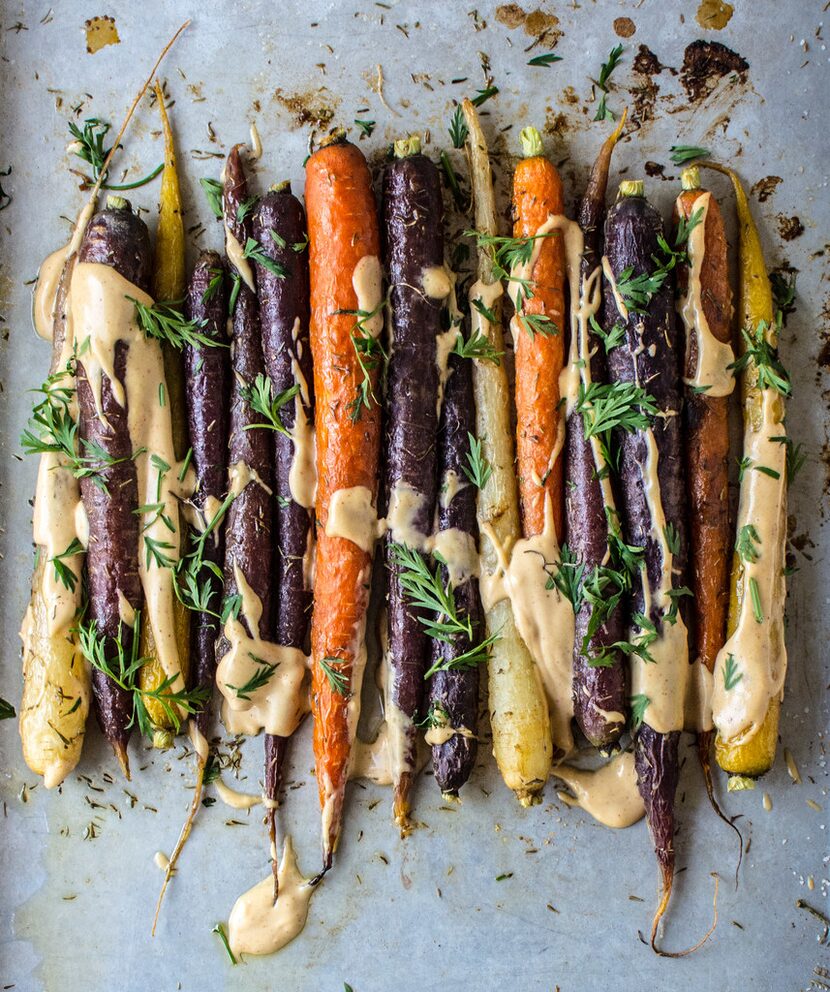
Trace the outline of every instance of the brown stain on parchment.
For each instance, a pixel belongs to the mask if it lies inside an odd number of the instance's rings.
[[[783,181],[782,177],[769,175],[756,182],[751,188],[750,193],[756,197],[760,203],[766,202],[774,193],[777,186]]]
[[[780,236],[785,241],[791,241],[801,236],[804,232],[805,228],[799,217],[796,215],[788,217],[780,213],[777,217],[777,222]]]
[[[114,17],[107,15],[100,15],[85,21],[87,52],[92,55],[104,47],[121,43]]]
[[[734,11],[733,6],[723,0],[702,0],[696,14],[696,21],[703,29],[722,30],[730,21]]]
[[[622,38],[630,38],[636,31],[636,26],[632,19],[627,17],[619,17],[614,20],[613,24],[613,28],[616,34]]]
[[[654,53],[645,45],[641,44],[633,61],[632,68],[637,81],[629,90],[633,103],[631,114],[631,119],[634,124],[641,126],[654,118],[656,102],[660,89],[654,77],[658,76],[665,68]]]
[[[326,87],[320,87],[303,92],[286,93],[281,87],[274,90],[273,99],[285,109],[290,115],[293,129],[310,125],[316,127],[325,128],[331,123],[340,100]]]
[[[749,64],[744,58],[721,43],[701,40],[696,40],[685,49],[683,62],[680,73],[680,79],[690,102],[695,103],[705,99],[715,88],[722,77],[734,73],[741,77],[749,68]]]
[[[563,33],[559,26],[559,19],[556,15],[548,13],[540,9],[526,12],[518,3],[510,3],[497,6],[495,17],[497,21],[512,30],[521,27],[528,36],[534,38],[534,45],[542,45],[550,48],[554,47]]]

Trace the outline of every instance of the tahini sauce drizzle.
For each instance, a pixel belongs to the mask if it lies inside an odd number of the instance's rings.
[[[622,751],[596,770],[581,770],[562,764],[555,766],[554,774],[572,790],[573,796],[561,791],[557,793],[558,797],[569,806],[579,806],[600,823],[610,828],[624,828],[632,825],[645,816],[644,804],[638,789],[633,754]]]
[[[286,836],[278,871],[279,897],[275,903],[273,898],[274,888],[273,875],[269,875],[237,899],[230,914],[228,929],[229,944],[234,955],[248,954],[257,955],[274,953],[292,941],[303,929],[307,919],[309,903],[315,889],[299,870],[291,836]]]
[[[241,616],[235,620],[231,614],[225,624],[224,634],[229,644],[228,650],[218,663],[215,681],[223,697],[223,719],[229,732],[253,735],[264,729],[269,734],[288,738],[295,730],[304,712],[302,688],[306,670],[306,657],[297,649],[275,644],[259,638],[259,623],[262,612],[262,603],[247,581],[241,569],[234,564],[234,574],[237,590],[242,597]],[[266,665],[276,666],[266,683],[242,697],[235,690],[243,686]],[[242,616],[253,636],[249,637],[241,618]]]
[[[695,199],[692,205],[692,214],[697,210],[702,210],[701,218],[689,235],[686,249],[690,263],[686,293],[679,298],[677,308],[685,328],[687,363],[691,341],[695,341],[697,363],[694,377],[683,380],[687,385],[696,388],[706,387],[706,396],[719,397],[730,395],[734,389],[735,379],[728,367],[734,360],[734,354],[730,343],[718,340],[712,333],[705,314],[701,293],[701,273],[705,252],[705,228],[711,197],[710,192],[705,192]]]
[[[751,524],[760,538],[753,542],[759,555],[756,562],[743,561],[743,594],[736,629],[718,654],[715,665],[713,700],[713,721],[721,737],[734,745],[750,740],[762,725],[771,700],[782,695],[787,666],[784,626],[785,583],[784,536],[786,532],[786,444],[771,439],[785,436],[782,399],[770,388],[762,390],[761,416],[758,423],[747,427],[744,438],[744,456],[751,460],[741,484],[736,530]],[[753,578],[757,583],[763,622],[756,621],[748,585]],[[731,655],[735,665],[732,688],[726,689],[726,664]],[[779,474],[777,479],[756,470],[755,466],[764,466]]]

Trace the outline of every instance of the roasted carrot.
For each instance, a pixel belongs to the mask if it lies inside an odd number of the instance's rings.
[[[385,706],[386,726],[392,770],[395,821],[403,831],[409,830],[410,792],[417,768],[417,720],[422,707],[430,641],[418,611],[408,601],[398,558],[401,545],[421,551],[431,533],[437,492],[436,449],[438,426],[442,305],[451,288],[443,267],[442,197],[440,175],[432,161],[422,153],[417,135],[395,142],[395,159],[384,169],[382,222],[390,287],[391,335],[394,345],[387,370],[384,475],[388,530],[384,547],[388,577],[387,614],[388,673]]]
[[[156,79],[154,89],[161,118],[165,149],[165,158],[161,185],[159,215],[154,254],[153,295],[157,301],[173,302],[182,300],[185,292],[185,247],[181,200],[173,135],[161,86]],[[167,396],[166,400],[170,407],[173,431],[174,451],[177,459],[184,460],[187,449],[187,424],[184,394],[184,379],[181,353],[166,340],[162,345]],[[139,687],[145,691],[157,691],[167,678],[154,638],[150,612],[146,610],[142,613],[141,636],[141,657],[146,660],[139,674]],[[182,679],[187,683],[189,662],[190,613],[180,600],[175,599],[172,604],[176,647]],[[149,717],[155,728],[153,740],[156,746],[170,746],[173,722],[160,701],[148,696],[145,703]],[[179,511],[177,525],[179,531],[184,525],[183,514]]]
[[[561,230],[551,229],[551,219],[564,213],[563,187],[557,169],[543,153],[541,137],[536,128],[525,128],[521,134],[523,156],[514,171],[512,205],[514,238],[531,241],[530,261],[513,269],[517,280],[507,283],[517,311],[513,326],[515,353],[515,397],[517,420],[516,452],[522,532],[527,537],[543,532],[545,521],[545,498],[550,497],[557,540],[563,537],[563,462],[560,456],[564,440],[564,418],[560,406],[559,379],[565,357],[565,254]]]
[[[692,692],[694,697],[694,725],[686,728],[698,731],[698,751],[707,791],[714,810],[732,826],[720,810],[713,792],[710,758],[713,734],[707,684],[725,639],[729,594],[729,567],[732,535],[730,524],[728,489],[729,431],[729,398],[735,382],[730,366],[734,359],[731,344],[732,293],[729,283],[727,241],[722,217],[715,196],[700,187],[699,169],[690,166],[681,173],[682,191],[675,203],[673,219],[676,239],[686,228],[686,260],[678,266],[679,310],[685,332],[684,397],[685,454],[689,520],[690,587],[694,597],[691,608],[694,621],[691,627]]]
[[[575,607],[575,638],[573,660],[573,702],[575,719],[587,740],[605,754],[618,749],[628,708],[625,666],[621,652],[612,647],[623,637],[623,596],[630,583],[625,568],[621,569],[611,531],[612,524],[619,531],[615,499],[606,456],[599,436],[587,437],[585,428],[593,423],[592,411],[586,401],[595,385],[607,383],[607,345],[613,342],[597,333],[596,315],[601,303],[601,264],[607,184],[611,158],[625,122],[624,112],[617,127],[601,146],[578,210],[578,222],[583,235],[578,291],[571,290],[571,340],[569,350],[569,378],[571,371],[578,391],[581,386],[583,404],[567,401],[566,474],[566,538],[573,560],[583,566],[582,593]]]
[[[482,475],[477,510],[480,533],[481,584],[487,634],[493,641],[488,662],[490,719],[493,732],[493,751],[503,779],[524,806],[536,802],[550,771],[552,752],[550,718],[539,669],[519,632],[511,599],[484,595],[484,587],[502,571],[504,555],[511,553],[520,533],[517,492],[510,423],[510,401],[507,377],[503,364],[475,361],[473,375],[479,453],[489,470]],[[474,335],[482,336],[497,354],[503,351],[500,299],[503,291],[489,250],[481,243],[498,237],[495,201],[487,144],[473,104],[466,99],[462,106],[468,129],[468,146],[477,233],[479,237],[478,279],[469,289]]]
[[[378,222],[369,169],[360,150],[337,134],[310,157],[306,165],[306,206],[308,219],[311,304],[310,340],[314,365],[318,483],[316,509],[318,528],[312,624],[312,684],[313,740],[323,820],[323,867],[329,869],[340,831],[350,754],[356,731],[365,658],[364,636],[372,563],[371,515],[377,499],[380,426],[378,392],[382,298]],[[339,537],[332,509],[333,500],[350,501],[364,504],[357,533]]]
[[[704,163],[730,176],[735,191],[739,226],[739,305],[742,350],[734,368],[741,374],[744,429],[740,498],[736,527],[736,548],[731,577],[727,643],[720,649],[714,666],[713,719],[717,733],[715,752],[719,766],[744,787],[771,768],[776,752],[780,706],[787,664],[784,631],[788,440],[784,423],[786,399],[792,393],[789,378],[778,356],[778,338],[782,317],[774,311],[772,293],[759,238],[740,179],[732,169]]]

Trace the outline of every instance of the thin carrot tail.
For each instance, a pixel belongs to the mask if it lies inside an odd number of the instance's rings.
[[[152,926],[151,935],[154,937],[164,897],[170,881],[175,873],[177,861],[190,834],[192,826],[201,804],[206,764],[206,759],[199,758],[197,769],[197,776],[193,796],[189,810],[178,839],[167,866],[161,890],[157,902]]]
[[[131,777],[129,763],[129,759],[126,745],[121,742],[116,742],[112,744],[113,750],[126,781],[131,781]]]
[[[394,787],[394,803],[393,808],[395,823],[400,829],[402,839],[407,836],[413,831],[410,819],[411,807],[409,797],[413,781],[412,773],[404,770]]]
[[[693,945],[681,951],[667,951],[658,947],[656,942],[659,923],[667,908],[671,894],[673,875],[673,865],[667,875],[665,867],[661,866],[663,890],[661,900],[653,918],[650,943],[652,949],[658,956],[670,958],[680,958],[690,955],[699,949],[706,943],[717,927],[718,919],[717,903],[719,887],[719,875],[715,872],[710,873],[715,881],[713,901],[713,920],[711,925],[704,935]]]
[[[739,846],[739,854],[735,871],[735,887],[738,888],[738,879],[743,853],[743,838],[740,831],[731,818],[726,815],[719,803],[714,793],[713,779],[711,765],[711,750],[715,735],[713,731],[703,731],[698,734],[698,754],[709,802],[717,816],[727,824],[737,835]]]
[[[274,903],[277,899],[279,894],[279,883],[278,876],[279,864],[276,827],[276,812],[282,776],[282,769],[287,746],[287,738],[268,734],[265,738],[265,796],[267,807],[267,820],[274,887]]]
[[[321,875],[330,870],[333,864],[333,856],[339,841],[345,792],[345,782],[329,793],[325,800],[322,813],[322,843],[323,863]]]

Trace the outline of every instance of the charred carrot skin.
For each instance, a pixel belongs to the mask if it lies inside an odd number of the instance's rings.
[[[106,485],[106,492],[88,478],[81,479],[81,492],[89,523],[88,579],[89,589],[88,619],[96,622],[98,634],[105,635],[109,663],[119,665],[113,648],[118,635],[129,658],[133,637],[139,633],[120,621],[119,591],[135,611],[141,609],[143,594],[138,565],[139,532],[137,475],[129,429],[127,408],[116,400],[109,378],[103,373],[101,385],[101,406],[105,421],[98,416],[94,394],[86,375],[82,359],[78,361],[79,438],[100,445],[115,462],[100,473]],[[152,253],[147,225],[125,205],[108,208],[96,214],[87,226],[77,260],[112,266],[120,275],[146,292],[150,286]],[[133,708],[132,696],[97,668],[92,669],[92,682],[98,718],[103,732],[126,772],[127,751]],[[115,343],[114,370],[123,387],[129,348],[122,342]]]
[[[689,660],[699,659],[713,673],[718,652],[724,644],[729,603],[729,579],[732,548],[728,493],[729,427],[729,396],[712,396],[686,386],[684,412],[686,467],[689,516],[690,566],[689,584],[694,595],[692,603],[694,651]],[[700,274],[700,303],[710,331],[718,341],[729,343],[731,338],[732,295],[729,282],[728,247],[722,215],[715,199],[710,195],[704,223],[704,252]],[[700,187],[698,169],[688,169],[683,174],[684,187],[675,204],[673,219],[675,226],[683,219],[689,221],[706,190]],[[694,381],[698,362],[696,339],[692,337],[685,344],[684,380]],[[698,734],[698,749],[710,789],[709,769],[713,730],[704,730]],[[684,293],[688,287],[689,267],[683,264],[678,267],[678,287]]]
[[[435,356],[437,335],[441,332],[442,299],[428,295],[424,281],[426,272],[443,267],[442,197],[441,180],[436,166],[422,153],[397,158],[385,168],[383,183],[383,215],[385,252],[391,288],[390,297],[393,348],[387,372],[386,393],[385,495],[388,509],[394,501],[398,487],[416,495],[419,503],[411,528],[425,539],[431,533],[437,491],[436,462],[438,371]],[[415,771],[418,728],[414,725],[423,704],[429,639],[400,582],[400,569],[391,550],[395,544],[406,542],[392,524],[386,538],[385,553],[388,582],[388,611],[389,703],[403,713],[404,720],[387,720],[393,768],[394,812],[397,824],[405,826],[410,808],[409,795]]]
[[[526,314],[546,316],[550,321],[539,325],[543,330],[532,334],[520,320],[515,325],[515,390],[517,417],[517,469],[523,536],[528,537],[541,533],[545,526],[545,496],[550,496],[557,538],[561,540],[563,529],[563,460],[554,456],[558,447],[561,416],[559,382],[565,355],[565,253],[561,232],[556,231],[539,238],[533,246],[538,255],[530,275],[532,296],[522,302],[522,311]],[[565,213],[562,184],[556,167],[542,154],[519,161],[514,174],[512,207],[514,238],[534,238],[550,217]]]
[[[431,712],[446,714],[447,725],[458,732],[447,740],[432,746],[432,761],[436,782],[445,796],[456,796],[470,777],[477,757],[477,730],[480,667],[467,668],[440,668],[430,678],[428,697]],[[468,437],[476,430],[471,360],[450,354],[449,375],[445,389],[438,443],[439,480],[464,478],[465,453],[468,449]],[[476,489],[471,485],[459,487],[447,502],[446,494],[438,503],[438,531],[456,529],[470,535],[477,548],[479,535],[476,514]],[[477,579],[471,576],[454,589],[457,608],[470,618],[480,639],[484,624]],[[464,635],[457,635],[451,643],[432,639],[432,665],[446,665],[474,646]],[[442,579],[446,584],[449,580],[447,570],[442,565]]]
[[[347,539],[325,534],[331,497],[337,490],[358,486],[367,488],[376,502],[381,413],[375,400],[355,410],[354,402],[364,378],[352,340],[356,316],[338,311],[357,311],[359,302],[351,279],[362,257],[378,257],[380,246],[376,207],[367,163],[356,145],[336,140],[315,152],[307,161],[305,198],[308,219],[311,302],[311,345],[314,367],[318,480],[316,515],[318,523],[312,625],[312,710],[314,718],[313,742],[323,818],[323,867],[329,868],[340,828],[351,748],[357,724],[350,714],[350,699],[359,699],[365,622],[373,556]],[[322,659],[332,659],[347,688],[340,692],[321,665]],[[368,370],[371,391],[377,396],[379,368]]]
[[[228,509],[225,521],[224,593],[227,598],[239,594],[234,572],[238,568],[262,604],[258,634],[264,640],[273,640],[273,513],[271,493],[273,481],[273,459],[268,431],[263,428],[245,429],[262,420],[252,409],[244,391],[264,372],[257,298],[242,278],[232,316],[232,341],[231,356],[233,379],[229,421],[229,448],[228,459],[231,477],[238,465],[256,474],[236,496]],[[250,229],[248,218],[240,219],[240,207],[248,200],[248,190],[238,145],[230,151],[226,164],[223,207],[226,225],[240,244],[246,244]],[[229,648],[227,640],[221,632],[216,651],[221,657]],[[238,619],[248,625],[243,612]],[[248,631],[254,638],[258,631]]]
[[[613,611],[587,644],[587,653],[582,650],[592,612],[591,604],[584,598],[576,612],[573,675],[574,716],[582,732],[590,743],[605,753],[615,750],[625,726],[625,721],[607,714],[627,713],[626,675],[622,657],[618,651],[610,663],[602,666],[591,665],[588,660],[623,638],[623,609]],[[609,548],[607,506],[591,442],[585,439],[582,414],[574,411],[568,419],[565,455],[566,474],[569,481],[565,496],[567,544],[577,560],[584,564],[586,574],[606,562]],[[583,233],[583,254],[579,267],[582,288],[601,263],[605,201],[611,157],[621,130],[621,125],[604,143],[591,172],[586,190],[579,207],[577,220]],[[606,383],[608,374],[604,346],[594,331],[588,330],[589,355],[579,357],[590,364],[591,382]]]
[[[216,341],[219,346],[210,346],[200,343],[184,348],[186,401],[188,424],[196,486],[193,501],[209,523],[208,500],[221,502],[227,490],[227,470],[231,369],[226,327],[227,313],[226,272],[221,258],[216,252],[206,251],[200,255],[189,280],[185,302],[185,316],[200,323],[200,333]],[[209,613],[198,613],[192,621],[190,682],[191,688],[204,687],[213,690],[216,668],[216,639],[219,632],[218,619]],[[211,609],[218,613],[221,600],[221,583],[210,566],[221,568],[223,559],[223,528],[216,528],[205,544],[203,559],[210,564],[200,571],[200,581],[208,584],[211,591]],[[211,707],[206,705],[194,717],[199,731],[207,738],[210,729]]]
[[[286,183],[267,192],[259,201],[253,215],[253,236],[278,269],[255,263],[264,364],[275,397],[299,384],[303,416],[313,423],[312,361],[309,340],[309,295],[305,211]],[[311,617],[311,588],[307,585],[305,564],[312,525],[311,509],[295,501],[289,481],[296,450],[294,438],[276,430],[274,437],[275,492],[277,499],[275,526],[277,537],[276,577],[277,599],[275,625],[277,643],[304,651]],[[284,738],[266,733],[265,740],[265,796],[274,803],[278,798],[282,766],[286,748]],[[294,429],[297,412],[295,403],[291,402],[282,408],[281,419],[289,433]],[[272,840],[274,836],[274,808],[271,804],[267,814]]]

